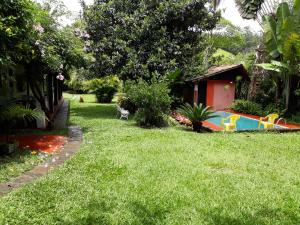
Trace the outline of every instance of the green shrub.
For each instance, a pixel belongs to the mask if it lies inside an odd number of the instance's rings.
[[[80,94],[87,93],[84,86],[88,77],[92,77],[93,75],[91,71],[83,68],[79,68],[81,69],[72,69],[70,72],[69,79],[66,79],[65,83],[67,86],[69,91]]]
[[[204,122],[202,121],[209,120],[207,119],[218,117],[218,115],[214,115],[214,111],[210,109],[212,108],[210,107],[205,107],[201,102],[199,105],[195,104],[193,106],[187,103],[185,105],[179,108],[178,113],[189,119],[192,123],[193,129],[194,131],[199,132],[203,129],[202,123]]]
[[[84,80],[83,80],[79,77],[77,75],[74,71],[72,74],[71,72],[70,79],[66,80],[66,82],[65,82],[69,90],[70,91],[75,93],[79,93],[80,94],[85,93],[84,86]]]
[[[101,87],[107,86],[111,87],[115,87],[113,88],[118,89],[120,85],[120,80],[115,76],[105,76],[107,77],[98,78],[90,80],[84,82],[84,90],[88,92],[89,93],[96,93],[96,90],[98,90],[100,86]]]
[[[106,77],[94,79],[84,82],[84,90],[88,92],[96,95],[96,98],[99,103],[109,103],[113,100],[114,95],[118,90],[120,83],[119,79],[115,76],[108,76]]]
[[[276,86],[270,77],[269,79],[264,79],[260,84],[256,94],[255,97],[254,101],[260,104],[264,107],[266,107],[270,102],[274,102],[274,101],[276,94]]]
[[[269,104],[264,108],[263,116],[264,114],[264,116],[275,113],[279,115],[279,116],[283,116],[286,112],[286,111],[285,107],[281,104],[277,105],[273,103]]]
[[[297,113],[293,115],[292,115],[290,119],[287,120],[290,122],[296,123],[300,124],[300,112]]]
[[[101,86],[96,89],[95,93],[97,101],[97,102],[102,103],[111,103],[112,99],[113,99],[114,95],[117,91],[118,90],[114,87],[110,86]]]
[[[117,101],[120,107],[129,111],[131,113],[129,114],[134,114],[136,112],[137,108],[133,101],[127,96],[125,95],[119,95]]]
[[[262,106],[259,104],[251,101],[245,100],[237,100],[232,104],[231,109],[233,110],[242,113],[256,115],[262,115]]]
[[[136,106],[138,109],[135,118],[139,126],[151,127],[153,126],[158,127],[167,126],[166,116],[165,115],[169,113],[171,101],[171,99],[169,95],[170,91],[166,83],[162,83],[154,82],[149,84],[144,81],[140,81],[136,84],[130,84],[128,92],[128,96]]]

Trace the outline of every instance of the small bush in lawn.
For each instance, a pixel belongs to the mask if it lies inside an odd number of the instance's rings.
[[[95,92],[96,98],[99,103],[110,103],[112,100],[114,96],[114,95],[117,91],[118,90],[114,87],[108,86],[101,86],[103,87],[98,87]]]
[[[170,91],[166,83],[162,83],[154,82],[150,84],[140,80],[138,84],[130,84],[128,92],[128,96],[136,106],[138,109],[135,118],[137,122],[140,126],[149,127],[155,126],[156,127],[160,127],[167,126],[166,116],[169,112],[170,109],[171,99],[169,95]]]
[[[115,76],[108,76],[103,78],[93,79],[85,82],[84,84],[84,88],[88,93],[92,93],[96,95],[96,98],[99,103],[109,103],[113,100],[114,95],[118,90],[119,85],[120,83],[119,79]]]
[[[117,101],[120,107],[124,109],[129,111],[131,113],[129,114],[134,114],[136,112],[137,108],[136,106],[131,99],[127,96],[123,94],[124,95],[119,95]]]
[[[71,70],[69,79],[65,81],[65,83],[67,86],[69,91],[73,93],[84,94],[82,93],[87,93],[85,89],[84,90],[84,85],[86,81],[86,79],[84,78],[88,77],[88,76],[90,72],[81,68],[82,69],[75,70]]]
[[[262,115],[262,106],[259,104],[251,101],[245,100],[237,100],[232,104],[231,109],[233,110],[242,113],[256,115]]]

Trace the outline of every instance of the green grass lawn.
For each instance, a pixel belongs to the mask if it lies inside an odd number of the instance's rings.
[[[10,178],[18,176],[27,171],[31,169],[35,166],[44,161],[47,157],[47,155],[42,153],[38,154],[32,154],[31,151],[27,150],[19,150],[10,155],[4,156],[0,156],[0,183],[2,183],[7,182]]]
[[[30,149],[26,150],[18,150],[10,155],[0,155],[0,183],[8,182],[11,178],[16,177],[27,171],[32,169],[35,166],[43,162],[50,157],[45,153],[38,152],[37,149]],[[68,132],[68,129],[52,130],[46,130],[28,129],[20,130],[16,131],[16,135],[58,135],[67,136]],[[33,151],[37,154],[32,154]]]
[[[62,166],[39,180],[14,191],[0,199],[0,224],[61,224],[65,225],[106,224],[185,224],[228,224],[232,225],[247,224],[271,225],[300,224],[300,133],[283,134],[269,133],[232,133],[198,134],[184,130],[180,127],[161,129],[143,129],[136,127],[133,121],[123,121],[116,119],[115,105],[88,103],[88,99],[95,101],[90,96],[81,104],[73,102],[71,108],[71,123],[80,125],[83,129],[85,138],[80,151]]]

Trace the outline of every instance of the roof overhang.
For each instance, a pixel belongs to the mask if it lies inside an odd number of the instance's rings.
[[[250,81],[250,79],[247,71],[242,64],[238,64],[240,65],[228,65],[218,66],[212,67],[208,69],[207,73],[204,74],[200,76],[187,80],[188,81],[197,82],[195,81],[215,80],[229,80],[236,81],[238,76],[241,76],[242,80],[245,80]]]

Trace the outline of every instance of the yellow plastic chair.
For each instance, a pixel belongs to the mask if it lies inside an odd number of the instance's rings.
[[[262,124],[263,126],[263,128],[266,129],[273,129],[275,126],[275,120],[280,117],[279,116],[278,114],[270,114],[265,117],[260,117],[259,123],[258,126],[259,130],[261,127]]]
[[[234,114],[233,115],[226,117],[228,118],[223,118],[221,121],[222,126],[225,128],[225,131],[233,131],[237,129],[236,126],[237,126],[236,124],[239,119],[240,119],[240,115]],[[227,121],[229,122],[224,122]]]

